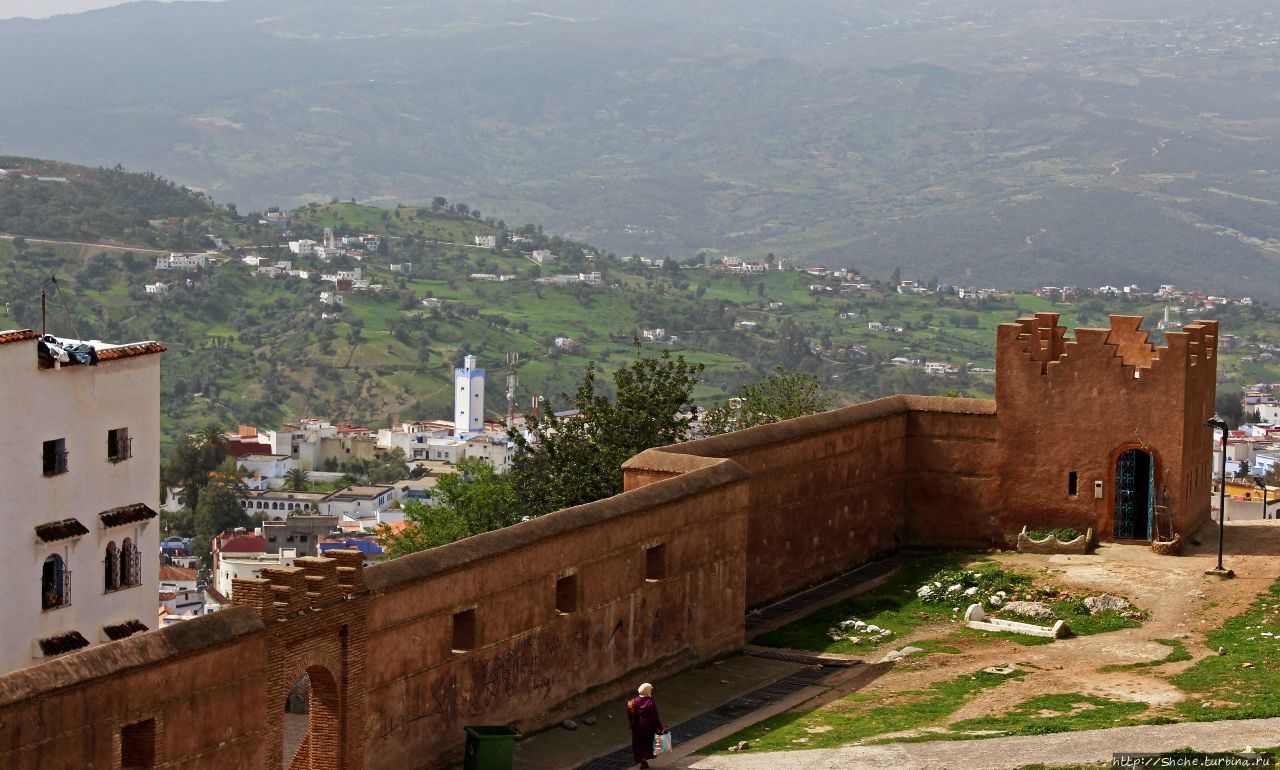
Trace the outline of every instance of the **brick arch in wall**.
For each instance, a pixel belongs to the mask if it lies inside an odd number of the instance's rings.
[[[261,578],[234,580],[233,603],[251,606],[266,626],[267,669],[270,673],[264,770],[359,770],[363,767],[365,690],[364,664],[368,599],[363,590],[363,554],[354,550],[328,551],[324,557],[300,557],[290,567],[264,567]],[[294,685],[305,673],[312,689],[307,732],[286,768],[284,753],[285,704]]]
[[[338,754],[339,734],[341,727],[342,700],[337,681],[329,669],[322,665],[313,665],[304,669],[310,684],[307,731],[288,765],[288,770],[317,770],[332,767]]]

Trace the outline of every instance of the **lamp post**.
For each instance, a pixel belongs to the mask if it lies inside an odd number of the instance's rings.
[[[1264,478],[1255,478],[1255,483],[1261,490],[1263,498],[1263,520],[1267,519],[1267,507],[1268,503],[1267,498],[1268,490]]]
[[[1224,578],[1234,577],[1233,571],[1225,568],[1223,564],[1223,557],[1225,526],[1225,493],[1228,426],[1224,419],[1216,415],[1206,421],[1204,425],[1221,431],[1221,441],[1220,445],[1221,459],[1220,491],[1219,498],[1219,527],[1218,560],[1216,568],[1206,571],[1206,574],[1214,575]]]

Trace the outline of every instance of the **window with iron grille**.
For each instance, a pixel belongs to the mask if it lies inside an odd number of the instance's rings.
[[[42,610],[50,610],[70,605],[70,570],[66,569],[65,562],[59,554],[51,554],[45,559],[42,570],[41,587],[41,594]]]
[[[140,551],[130,539],[126,538],[122,543],[120,558],[120,587],[122,588],[139,585],[141,581],[141,564]]]
[[[108,430],[107,445],[107,457],[110,462],[119,462],[128,459],[132,456],[132,440],[129,436],[127,427]]]
[[[68,455],[65,438],[60,438],[43,442],[42,458],[43,462],[43,475],[47,477],[66,473],[68,469]]]

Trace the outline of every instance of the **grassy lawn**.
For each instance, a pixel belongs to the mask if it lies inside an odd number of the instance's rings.
[[[1148,707],[1145,703],[1125,702],[1076,693],[1063,694],[1046,694],[1025,701],[1003,715],[962,720],[949,725],[952,732],[998,732],[1009,735],[1029,735],[1113,727],[1130,723],[1133,717],[1146,711]]]
[[[1174,639],[1153,639],[1152,641],[1170,648],[1170,652],[1163,658],[1149,661],[1143,661],[1127,664],[1116,664],[1104,666],[1099,670],[1105,672],[1110,672],[1145,669],[1170,663],[1186,661],[1193,658],[1181,641]]]
[[[1268,717],[1280,716],[1280,639],[1273,634],[1280,633],[1280,580],[1255,601],[1249,610],[1229,620],[1206,636],[1206,646],[1214,650],[1222,648],[1225,654],[1205,656],[1186,670],[1170,677],[1172,683],[1188,693],[1188,699],[1178,705],[1178,713],[1185,718],[1198,721]]]
[[[892,693],[856,693],[823,710],[806,713],[786,712],[771,717],[705,749],[705,753],[722,752],[741,741],[749,741],[751,751],[790,750],[802,748],[829,748],[877,735],[926,727],[943,719],[986,690],[1009,680],[1024,676],[1025,672],[1016,670],[1009,674],[995,674],[982,671],[937,683],[927,690]]]
[[[1111,610],[1090,615],[1081,597],[1064,595],[1057,598],[1042,596],[1032,576],[1002,569],[995,561],[968,553],[948,553],[923,556],[906,565],[876,589],[817,611],[802,619],[754,638],[754,644],[841,654],[856,654],[892,645],[921,625],[946,623],[957,625],[940,642],[966,637],[1007,638],[1025,645],[1052,643],[1052,639],[1010,633],[980,632],[961,626],[962,614],[968,605],[1001,589],[1012,594],[1040,596],[1068,626],[1074,635],[1081,636],[1140,626],[1141,621]],[[960,595],[930,599],[916,594],[926,582],[940,582],[945,586],[961,581],[980,584],[981,590],[972,596]],[[887,636],[840,628],[839,623],[856,620],[893,632]],[[1052,626],[1053,620],[1026,620],[1033,623]]]

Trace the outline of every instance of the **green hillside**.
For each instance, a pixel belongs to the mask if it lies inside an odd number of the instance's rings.
[[[127,172],[121,169],[94,168],[29,158],[0,156],[0,216],[0,234],[84,242],[115,242],[160,249],[194,249],[212,246],[207,234],[224,232],[235,216],[202,196],[152,174]]]
[[[1103,324],[1108,311],[1143,314],[1153,329],[1165,306],[1093,299],[1066,306],[1021,293],[980,302],[947,296],[902,296],[880,284],[855,296],[810,287],[821,279],[791,270],[742,277],[703,267],[648,268],[542,232],[536,225],[510,226],[457,205],[387,209],[345,203],[307,206],[288,214],[287,233],[318,239],[326,226],[338,235],[385,235],[382,246],[358,261],[347,255],[327,264],[289,253],[283,231],[222,209],[213,213],[237,242],[263,258],[314,271],[361,268],[362,277],[382,289],[343,292],[344,306],[321,305],[320,294],[335,287],[312,277],[266,277],[240,259],[243,247],[224,254],[225,261],[198,272],[156,271],[153,256],[123,248],[0,240],[0,327],[39,326],[39,292],[55,274],[65,294],[50,304],[49,328],[56,334],[113,340],[159,339],[169,346],[162,371],[163,419],[169,442],[208,423],[269,426],[304,415],[382,426],[392,417],[420,419],[451,416],[451,370],[471,353],[488,369],[487,404],[491,418],[504,415],[506,354],[519,353],[517,409],[523,413],[536,393],[553,399],[572,390],[591,360],[611,369],[632,359],[642,330],[662,327],[675,350],[707,367],[696,397],[707,405],[779,367],[815,373],[843,403],[901,392],[991,395],[995,324],[1041,309],[1062,312],[1065,324]],[[1267,352],[1280,314],[1262,305],[1219,311],[1226,329],[1242,343],[1222,356],[1221,376],[1228,382],[1280,381],[1280,370]],[[602,272],[602,285],[538,283],[538,276]],[[949,362],[957,371],[940,377],[924,373],[923,362]],[[539,266],[523,252],[546,247],[559,259]],[[496,235],[499,249],[469,247],[477,235]],[[514,275],[514,280],[490,283],[467,278],[474,273]],[[167,283],[167,294],[146,294],[143,285]],[[665,347],[648,341],[638,354],[650,356]],[[556,346],[557,337],[575,340],[572,349]],[[871,330],[870,321],[902,331]]]

